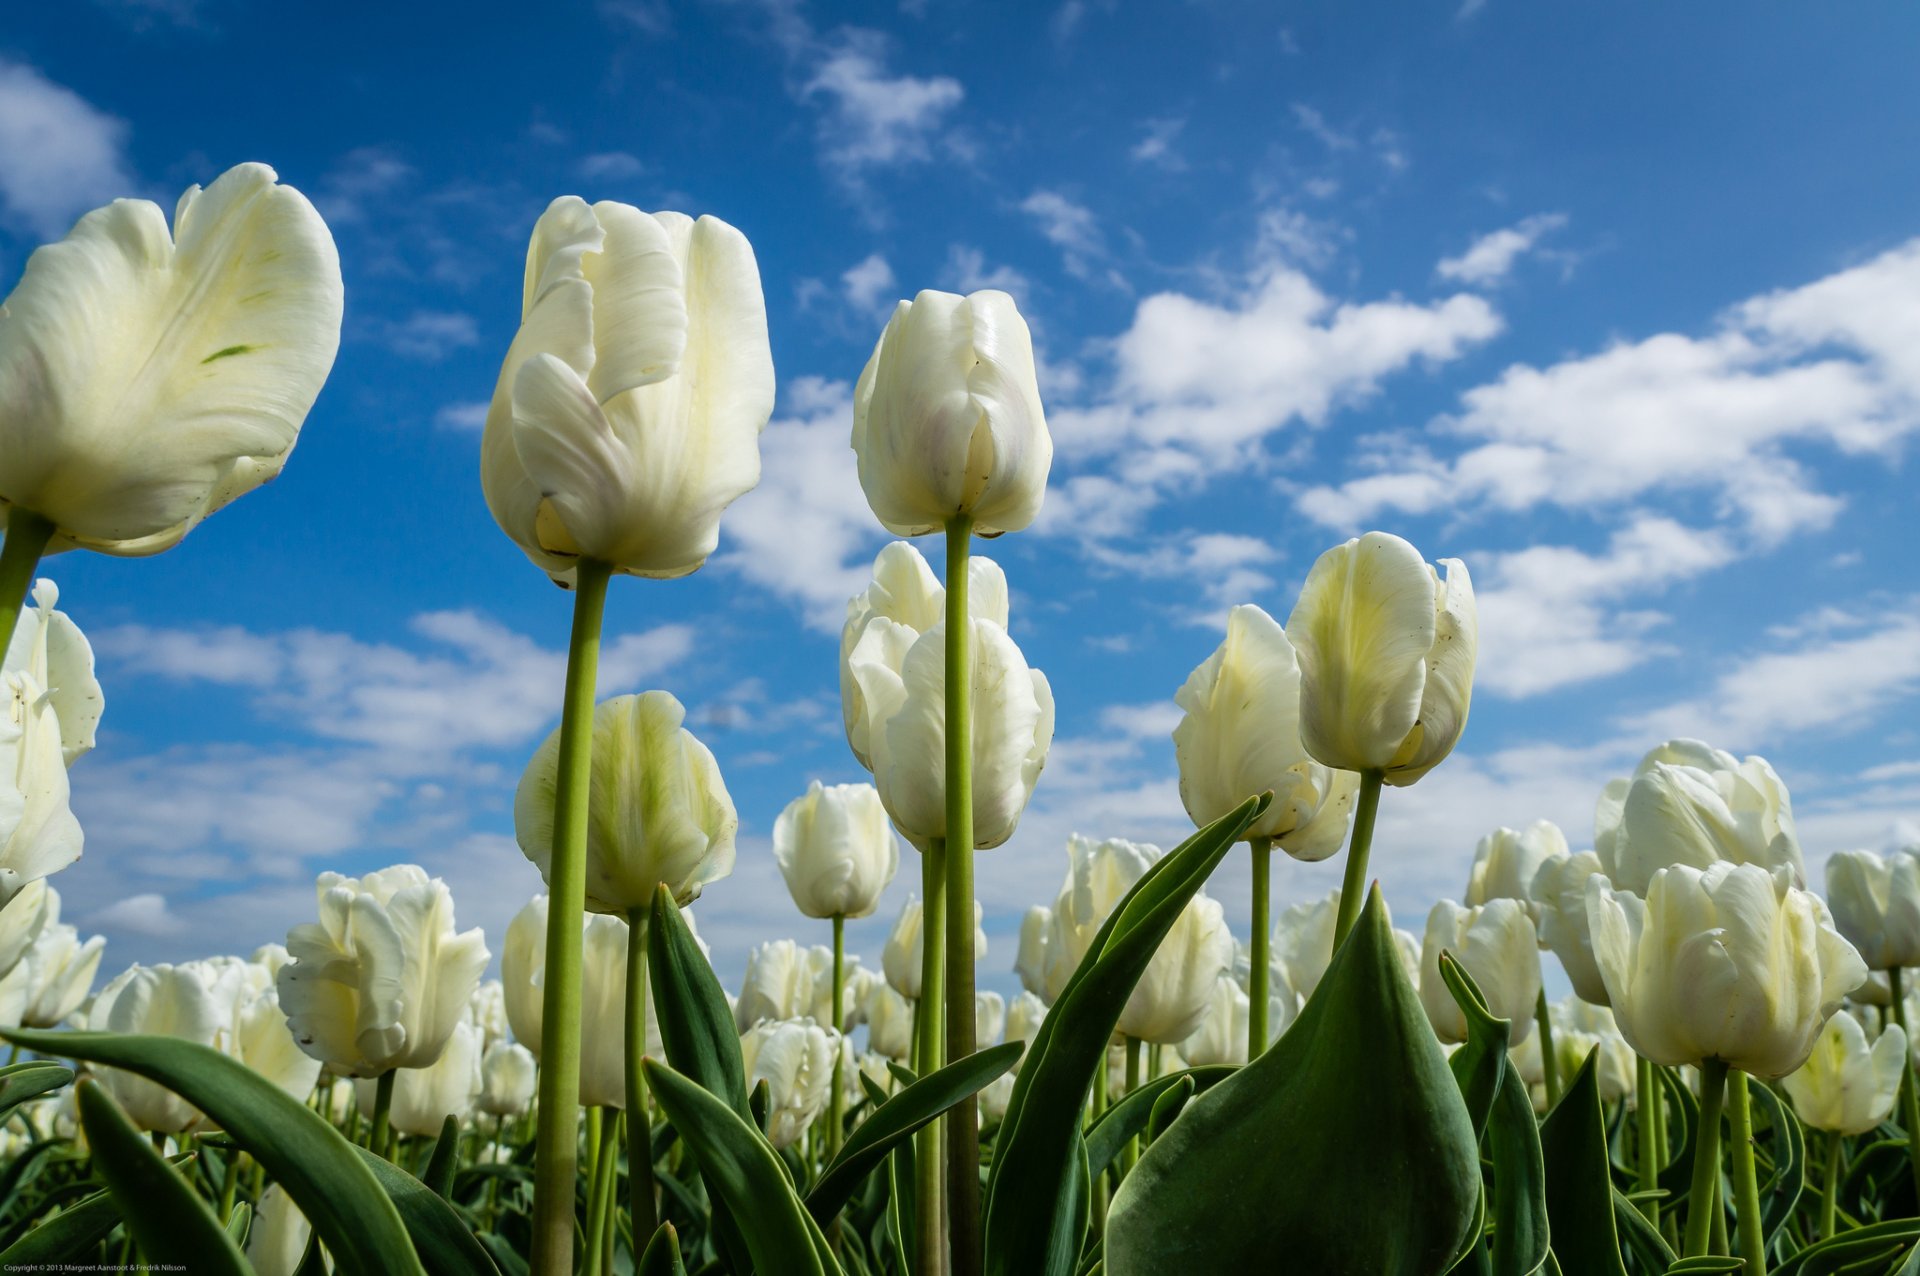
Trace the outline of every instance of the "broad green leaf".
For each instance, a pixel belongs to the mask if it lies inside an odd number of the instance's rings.
[[[848,1137],[839,1154],[816,1181],[806,1199],[806,1207],[816,1222],[824,1227],[843,1208],[859,1186],[896,1145],[969,1095],[973,1095],[1007,1071],[1021,1055],[1023,1043],[1012,1042],[994,1046],[940,1069],[883,1102]]]
[[[528,1263],[511,1242],[497,1233],[487,1231],[478,1238],[498,1265],[504,1276],[529,1276],[530,1268]]]
[[[1598,1047],[1588,1057],[1542,1125],[1539,1135],[1545,1175],[1545,1201],[1551,1225],[1553,1253],[1564,1276],[1627,1276],[1616,1227],[1604,1115],[1597,1081]]]
[[[399,1167],[368,1150],[356,1146],[352,1149],[369,1169],[398,1212],[429,1276],[500,1276],[498,1268],[488,1250],[444,1196]]]
[[[1448,1270],[1470,1236],[1482,1187],[1478,1143],[1465,1102],[1400,961],[1384,902],[1375,888],[1359,921],[1295,1023],[1269,1050],[1189,1105],[1179,1121],[1149,1148],[1117,1192],[1107,1222],[1105,1265],[1112,1276],[1269,1271],[1283,1257],[1286,1270],[1325,1276],[1428,1276]]]
[[[635,1270],[635,1276],[686,1276],[686,1269],[683,1262],[676,1231],[671,1223],[661,1223],[643,1253]]]
[[[21,1103],[66,1085],[74,1079],[74,1072],[65,1066],[49,1060],[29,1060],[0,1068],[0,1119]]]
[[[121,1221],[121,1213],[110,1192],[102,1191],[88,1196],[27,1232],[0,1254],[0,1271],[58,1270],[57,1265],[72,1262],[86,1254]]]
[[[1540,1269],[1549,1256],[1549,1219],[1541,1144],[1528,1090],[1514,1068],[1505,1068],[1501,1089],[1487,1123],[1486,1141],[1493,1167],[1493,1232],[1490,1265],[1495,1276],[1529,1276]]]
[[[344,1269],[373,1276],[418,1276],[423,1270],[395,1207],[347,1141],[317,1114],[239,1062],[207,1046],[167,1037],[18,1029],[0,1035],[41,1053],[79,1059],[128,1070],[165,1086],[208,1115],[282,1184]]]
[[[649,984],[663,1048],[672,1068],[722,1100],[744,1119],[750,1115],[738,1032],[724,992],[707,958],[702,954],[669,891],[662,885],[655,894],[647,936]]]
[[[444,1120],[421,1180],[429,1189],[444,1199],[449,1199],[461,1136],[457,1117],[449,1113]]]
[[[1078,1178],[1083,1158],[1081,1119],[1096,1070],[1105,1066],[1106,1049],[1133,988],[1186,905],[1250,823],[1271,802],[1271,794],[1250,800],[1200,831],[1149,868],[1108,917],[1030,1043],[1027,1058],[1016,1079],[999,1134],[985,1196],[985,1268],[988,1276],[1066,1276],[1080,1254],[1084,1217],[1079,1200],[1088,1183]]]
[[[1772,1270],[1772,1276],[1831,1276],[1843,1272],[1851,1276],[1857,1273],[1886,1271],[1895,1268],[1920,1238],[1920,1219],[1902,1218],[1867,1225],[1803,1248]]]
[[[722,1100],[670,1068],[647,1059],[643,1065],[649,1087],[699,1165],[710,1191],[726,1204],[747,1246],[757,1276],[822,1276],[829,1270],[820,1259],[825,1243],[797,1196],[774,1152],[761,1135]]]
[[[111,1191],[146,1260],[157,1267],[245,1276],[249,1270],[240,1250],[190,1184],[155,1150],[99,1082],[89,1079],[78,1086],[78,1106],[96,1172]]]
[[[1470,974],[1447,952],[1441,954],[1438,968],[1453,998],[1463,1011],[1467,1025],[1467,1040],[1449,1057],[1449,1065],[1459,1085],[1477,1138],[1482,1134],[1501,1091],[1508,1064],[1509,1021],[1493,1016]]]
[[[1206,1091],[1238,1070],[1233,1066],[1211,1065],[1158,1078],[1125,1095],[1107,1109],[1085,1134],[1089,1170],[1094,1174],[1104,1172],[1129,1140],[1148,1129],[1154,1111],[1160,1099],[1183,1078],[1191,1079],[1198,1091]]]

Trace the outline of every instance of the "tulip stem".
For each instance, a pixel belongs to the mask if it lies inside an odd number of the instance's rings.
[[[1643,1194],[1638,1206],[1645,1219],[1657,1229],[1660,1223],[1660,1202],[1657,1196],[1660,1159],[1657,1134],[1658,1106],[1662,1101],[1660,1083],[1654,1071],[1654,1065],[1646,1057],[1636,1055],[1638,1166],[1637,1190]]]
[[[1252,918],[1248,988],[1249,1002],[1247,1059],[1250,1063],[1264,1053],[1269,1039],[1268,1027],[1271,929],[1270,920],[1270,886],[1272,841],[1271,837],[1257,836],[1250,839],[1252,858]]]
[[[921,932],[922,960],[915,1058],[916,1073],[923,1078],[941,1066],[944,1041],[944,985],[946,906],[946,848],[942,839],[930,839],[922,854],[922,882],[924,897]],[[942,1153],[942,1122],[930,1120],[915,1137],[915,1227],[918,1276],[944,1276],[946,1271],[945,1174]]]
[[[52,522],[16,505],[8,507],[4,543],[0,545],[0,658],[7,651],[40,560],[55,528]]]
[[[1543,986],[1537,994],[1535,1012],[1545,1089],[1549,1110],[1557,1104],[1561,1095],[1561,1086],[1555,1053],[1549,1005]]]
[[[1743,1259],[1746,1276],[1765,1276],[1767,1268],[1764,1236],[1753,1145],[1750,1101],[1747,1074],[1736,1069],[1729,1077],[1728,1094],[1729,1139],[1740,1254]]]
[[[832,919],[833,950],[832,993],[830,1018],[835,1037],[835,1048],[831,1094],[830,1098],[827,1154],[829,1161],[838,1154],[841,1145],[844,1114],[841,1035],[843,1031],[844,957],[844,914],[835,914]]]
[[[627,998],[625,1030],[627,1165],[629,1179],[631,1219],[635,1238],[650,1237],[655,1229],[654,1177],[647,1089],[641,1065],[647,1050],[646,1015],[648,988],[646,962],[649,910],[637,907],[628,913]]]
[[[945,841],[947,849],[946,1060],[956,1062],[974,1054],[976,1046],[974,938],[974,838],[972,786],[972,673],[971,615],[968,598],[971,516],[958,515],[946,525],[944,708],[945,712]],[[971,1093],[948,1111],[947,1126],[949,1237],[952,1276],[980,1276],[982,1260],[979,1223],[980,1201],[977,1098]]]
[[[1133,1036],[1124,1036],[1126,1094],[1131,1095],[1138,1090],[1141,1082],[1141,1041]],[[1137,1163],[1140,1141],[1137,1135],[1128,1140],[1121,1150],[1115,1181],[1123,1181]]]
[[[1701,1087],[1698,1125],[1694,1140],[1694,1155],[1685,1240],[1684,1257],[1698,1257],[1707,1254],[1713,1214],[1717,1208],[1715,1197],[1719,1179],[1721,1118],[1727,1086],[1728,1066],[1718,1059],[1707,1059],[1700,1064]]]
[[[1838,1193],[1843,1169],[1844,1145],[1842,1132],[1836,1130],[1828,1132],[1827,1160],[1820,1206],[1819,1224],[1816,1239],[1823,1240],[1831,1238],[1835,1233]]]
[[[1916,1194],[1920,1198],[1920,1092],[1916,1092],[1916,1076],[1912,1061],[1912,1035],[1908,1028],[1901,967],[1896,966],[1888,969],[1892,1021],[1908,1033],[1910,1048],[1906,1053],[1900,1092],[1902,1121],[1907,1133],[1910,1159]]]
[[[533,1276],[565,1276],[573,1271],[574,1209],[578,1171],[580,1036],[587,825],[594,701],[601,631],[610,566],[584,558],[577,563],[574,609],[558,748],[554,829],[548,876],[550,896],[542,1018],[543,1026],[535,1170],[534,1212],[530,1261]]]
[[[1376,769],[1361,772],[1361,782],[1335,926],[1333,949],[1336,953],[1357,921],[1365,899],[1370,851],[1383,780],[1383,772]]]
[[[390,1110],[397,1069],[389,1069],[380,1075],[376,1083],[375,1107],[369,1149],[383,1158],[392,1160],[391,1141]]]
[[[1103,1048],[1094,1077],[1089,1105],[1090,1113],[1087,1123],[1089,1129],[1107,1112],[1109,1080],[1108,1074],[1109,1050]],[[1092,1186],[1092,1228],[1096,1236],[1103,1236],[1109,1200],[1108,1170],[1103,1168]]]

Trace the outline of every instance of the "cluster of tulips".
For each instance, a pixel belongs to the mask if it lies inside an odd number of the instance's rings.
[[[1835,855],[1824,899],[1809,891],[1786,787],[1766,761],[1674,739],[1603,790],[1587,852],[1545,821],[1481,840],[1461,900],[1435,903],[1420,938],[1396,928],[1368,865],[1380,800],[1441,766],[1466,729],[1479,635],[1468,571],[1378,531],[1331,548],[1312,565],[1286,623],[1246,604],[1176,695],[1179,791],[1197,832],[1175,849],[1074,836],[1059,894],[1021,919],[1013,1001],[974,986],[985,953],[974,856],[1011,840],[1044,769],[1055,725],[1052,687],[1011,638],[1009,580],[972,542],[1025,529],[1040,511],[1052,458],[1028,329],[1008,295],[925,292],[898,305],[857,383],[850,439],[861,485],[891,542],[847,610],[838,668],[847,744],[872,783],[809,786],[775,821],[772,850],[810,935],[754,947],[737,993],[718,981],[688,906],[735,867],[738,818],[718,764],[667,690],[596,700],[596,655],[611,576],[681,577],[715,550],[724,509],[755,484],[775,384],[759,272],[746,237],[721,221],[559,198],[533,228],[520,321],[488,410],[480,477],[494,519],[573,600],[560,724],[529,759],[512,808],[528,880],[499,887],[525,902],[493,953],[480,930],[459,931],[448,886],[414,865],[318,880],[315,918],[251,955],[129,968],[93,991],[103,945],[61,922],[51,876],[81,853],[66,772],[92,745],[104,702],[87,641],[37,567],[58,550],[151,555],[280,470],[333,362],[343,297],[333,241],[310,203],[256,164],[183,196],[171,227],[152,204],[117,200],[34,254],[0,314],[0,653],[0,1026],[17,1056],[0,1075],[0,1265],[143,1261],[230,1272],[866,1274],[1431,1273],[1896,1272],[1920,1266],[1920,1135],[1902,971],[1920,964],[1920,850]],[[874,971],[845,949],[844,922],[877,911],[905,839],[920,873]],[[1307,861],[1346,855],[1339,891],[1270,916],[1273,851]],[[1205,882],[1244,843],[1255,885],[1243,943]],[[1574,994],[1551,1004],[1542,971],[1550,950]],[[910,538],[942,536],[943,576]]]

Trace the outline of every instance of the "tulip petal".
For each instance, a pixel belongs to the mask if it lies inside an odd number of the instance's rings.
[[[518,373],[513,388],[513,442],[526,473],[543,497],[535,523],[542,549],[556,556],[588,556],[611,562],[619,522],[628,500],[632,460],[620,444],[584,381],[562,361],[544,353],[529,360]]]
[[[600,404],[623,392],[676,374],[687,345],[689,318],[681,267],[662,222],[629,205],[602,200],[592,210],[605,234],[601,249],[584,257],[581,270],[592,289],[594,345],[600,353],[586,382]]]

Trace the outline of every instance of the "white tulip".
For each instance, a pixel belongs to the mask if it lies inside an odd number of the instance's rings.
[[[395,1074],[388,1120],[398,1132],[428,1138],[438,1137],[448,1116],[464,1122],[481,1090],[481,1032],[464,1019],[456,1024],[438,1058],[426,1067],[403,1067]],[[356,1082],[357,1099],[362,1111],[373,1112],[377,1101],[376,1081],[362,1078]]]
[[[864,1012],[868,1033],[868,1044],[871,1051],[902,1062],[910,1060],[913,1051],[914,1011],[911,1001],[883,981],[877,983],[869,990]]]
[[[1636,1083],[1636,1055],[1615,1026],[1611,1013],[1604,1007],[1576,999],[1565,999],[1550,1004],[1549,1013],[1552,1025],[1557,1075],[1566,1081],[1574,1077],[1594,1050],[1599,1050],[1596,1080],[1603,1103],[1616,1103],[1632,1098]],[[1549,1108],[1538,1032],[1534,1032],[1509,1052],[1521,1080],[1527,1085],[1536,1112],[1544,1113]]]
[[[1611,888],[1602,876],[1587,879],[1588,905],[1595,953],[1620,1030],[1639,1054],[1665,1067],[1716,1059],[1765,1080],[1782,1077],[1804,1064],[1824,1023],[1869,973],[1855,949],[1838,933],[1819,897],[1793,886],[1791,870],[1720,861],[1703,870],[1681,863],[1655,872],[1645,900]]]
[[[918,897],[909,894],[883,947],[882,966],[887,983],[904,997],[917,1000],[921,996],[922,973],[922,942],[923,906]],[[983,914],[981,902],[974,900],[975,935],[974,940],[974,958],[977,963],[987,955],[987,940],[981,925]]]
[[[651,908],[656,885],[666,885],[681,906],[698,897],[705,885],[728,875],[733,869],[738,817],[712,752],[683,727],[685,709],[671,693],[651,691],[614,698],[595,707],[587,827],[586,908],[625,917],[630,910]],[[514,816],[518,844],[547,880],[553,845],[560,732],[557,727],[532,757],[516,792]]]
[[[1741,760],[1695,740],[1675,739],[1647,753],[1632,776],[1609,782],[1596,809],[1595,847],[1607,876],[1616,888],[1644,895],[1656,870],[1678,863],[1702,869],[1717,861],[1789,867],[1794,886],[1804,887],[1807,881],[1787,788],[1765,759],[1755,756]]]
[[[481,479],[489,508],[498,523],[535,564],[566,581],[583,556],[636,576],[677,577],[698,569],[717,546],[719,517],[728,505],[759,482],[759,438],[774,405],[774,374],[757,263],[748,240],[724,221],[666,212],[650,215],[611,200],[593,205],[571,196],[554,200],[536,224],[528,250],[521,325],[501,367],[482,438]]]
[[[59,897],[44,878],[34,878],[0,905],[0,975],[12,972],[46,927],[59,921]]]
[[[1458,560],[1442,560],[1444,581],[1409,542],[1387,533],[1373,532],[1325,552],[1312,567],[1286,628],[1301,669],[1300,730],[1308,754],[1330,767],[1359,772],[1379,770],[1386,784],[1411,785],[1451,753],[1467,722],[1477,650],[1477,612],[1468,571]]]
[[[1467,1020],[1440,973],[1439,958],[1443,951],[1450,953],[1479,988],[1492,1015],[1510,1021],[1509,1045],[1516,1045],[1533,1030],[1535,1005],[1542,983],[1536,931],[1524,902],[1502,898],[1469,909],[1449,900],[1438,901],[1429,914],[1422,950],[1419,991],[1430,1021],[1443,1042],[1463,1042],[1467,1035]]]
[[[1345,843],[1359,778],[1354,772],[1329,768],[1310,757],[1300,738],[1300,667],[1286,631],[1258,606],[1240,605],[1230,610],[1225,640],[1189,677],[1174,698],[1184,714],[1173,733],[1183,802],[1195,825],[1206,826],[1249,798],[1271,791],[1274,798],[1266,811],[1242,836],[1267,838],[1296,859],[1318,862],[1336,853]]]
[[[1903,850],[1885,858],[1871,851],[1840,852],[1829,858],[1826,869],[1827,897],[1836,928],[1853,944],[1872,970],[1920,966],[1920,857]]]
[[[987,536],[1025,529],[1040,511],[1052,457],[1028,328],[1010,296],[992,289],[965,296],[927,290],[898,303],[855,387],[852,438],[861,485],[876,516],[888,530],[906,537],[939,530],[959,515],[972,519],[974,532]]]
[[[1003,1034],[1006,1041],[1030,1042],[1036,1035],[1049,1009],[1036,994],[1022,991],[1007,1006]],[[1025,1055],[1015,1066],[1016,1070],[1025,1059]]]
[[[535,895],[509,922],[502,945],[501,968],[504,1011],[514,1039],[529,1049],[537,1059],[541,1052],[547,927],[550,909],[548,895]]]
[[[260,163],[231,168],[206,189],[190,186],[176,206],[171,235],[160,207],[145,200],[117,200],[82,217],[63,240],[37,249],[0,314],[0,503],[32,512],[54,525],[53,549],[80,546],[118,555],[148,555],[172,547],[202,518],[279,474],[332,364],[340,335],[343,295],[337,252],[325,225],[308,201]]]
[[[1051,911],[1052,928],[1046,946],[1047,959],[1046,998],[1050,1003],[1060,996],[1112,910],[1161,855],[1160,848],[1115,838],[1099,842],[1076,833],[1069,836],[1067,850],[1069,864],[1065,879]]]
[[[1604,876],[1599,856],[1590,850],[1574,854],[1556,854],[1539,863],[1529,890],[1538,916],[1539,940],[1557,955],[1579,999],[1595,1006],[1607,1006],[1606,988],[1595,959],[1586,903],[1586,883],[1589,877]]]
[[[1006,1027],[1007,1006],[1005,999],[999,993],[989,990],[977,990],[975,996],[975,1040],[981,1048],[999,1042]]]
[[[224,1043],[225,1051],[292,1097],[305,1101],[317,1082],[323,1066],[301,1049],[283,1012],[278,992],[262,969],[254,967],[260,979],[242,983],[240,992],[233,1002],[233,1030]]]
[[[494,1044],[510,1035],[510,1026],[506,1011],[504,985],[500,979],[484,979],[476,987],[468,1008],[468,1020],[481,1030],[483,1052],[490,1050]]]
[[[31,927],[30,938],[0,982],[0,1026],[21,1026],[44,1029],[59,1026],[85,1002],[92,988],[105,945],[105,937],[95,936],[82,943],[75,927],[59,922],[61,897],[43,878],[16,896],[22,924]]]
[[[582,943],[582,972],[579,1103],[588,1106],[625,1107],[627,1072],[624,1034],[628,993],[627,964],[631,934],[629,925],[620,917],[587,915]],[[649,1051],[660,1058],[657,1018],[649,996],[647,1022]]]
[[[1033,905],[1028,908],[1022,919],[1014,968],[1025,990],[1039,997],[1043,997],[1047,994],[1048,946],[1053,923],[1052,910],[1044,905]]]
[[[305,1255],[311,1235],[311,1225],[279,1182],[270,1183],[258,1202],[254,1222],[249,1231],[246,1252],[248,1264],[257,1276],[295,1276]]]
[[[1241,1065],[1247,1061],[1250,1008],[1249,994],[1230,976],[1223,975],[1216,980],[1204,1018],[1194,1032],[1179,1044],[1180,1055],[1191,1065]]]
[[[518,1116],[528,1111],[535,1093],[537,1064],[531,1052],[516,1042],[497,1040],[485,1050],[481,1063],[481,1088],[477,1101],[480,1110],[495,1117]]]
[[[769,1085],[768,1138],[777,1149],[792,1146],[824,1111],[830,1098],[835,1059],[839,1051],[839,1035],[806,1019],[779,1021],[764,1021],[754,1026],[740,1040],[747,1090],[751,1092],[762,1079]]]
[[[1512,898],[1527,904],[1536,921],[1540,918],[1531,893],[1532,883],[1542,864],[1554,857],[1570,854],[1566,838],[1557,825],[1542,818],[1522,830],[1500,827],[1482,838],[1476,848],[1465,899],[1466,905],[1477,906],[1495,898]]]
[[[1303,1001],[1311,996],[1331,961],[1335,925],[1340,895],[1336,887],[1326,897],[1289,906],[1276,919],[1270,951],[1273,963],[1284,969],[1287,983]]]
[[[748,952],[746,970],[735,1007],[736,1027],[743,1033],[762,1020],[783,1020],[807,1017],[812,1010],[815,997],[815,970],[807,950],[789,938],[758,944]],[[829,969],[829,983],[831,952],[827,950]]]
[[[35,582],[29,604],[24,607],[6,651],[0,654],[0,673],[27,672],[45,691],[60,722],[62,753],[68,767],[94,747],[98,725],[104,709],[104,694],[96,676],[93,650],[79,627],[66,613],[58,610],[59,590],[53,581],[42,578]]]
[[[167,1036],[214,1048],[232,1023],[231,1009],[195,965],[164,965],[133,966],[108,983],[94,1000],[87,1014],[87,1027],[94,1032]],[[201,1121],[201,1112],[160,1084],[129,1072],[105,1068],[99,1070],[110,1092],[139,1128],[176,1135],[195,1127]]]
[[[10,899],[29,883],[63,869],[80,857],[84,840],[81,826],[69,807],[70,790],[62,744],[62,728],[50,690],[29,671],[17,670],[0,675],[0,904]]]
[[[777,819],[773,831],[773,853],[796,905],[805,916],[816,918],[869,916],[898,870],[899,847],[877,790],[870,784],[823,785],[814,780],[806,793],[789,804]]]
[[[320,922],[297,925],[288,933],[287,947],[294,960],[277,972],[279,999],[301,1048],[340,1074],[374,1078],[393,1068],[424,1068],[436,1061],[460,1021],[490,956],[479,928],[456,933],[452,898],[445,882],[412,865],[400,865],[353,879],[328,871],[317,879]]]
[[[1864,1030],[1850,1015],[1836,1014],[1825,1023],[1805,1063],[1780,1081],[1802,1122],[1813,1128],[1857,1136],[1873,1130],[1891,1115],[1906,1064],[1907,1036],[1898,1024],[1889,1024],[1869,1048]]]
[[[1207,1016],[1219,978],[1230,973],[1234,956],[1233,942],[1219,902],[1198,891],[1186,904],[1132,991],[1117,1025],[1123,1035],[1153,1044],[1174,1045],[1191,1036]]]

